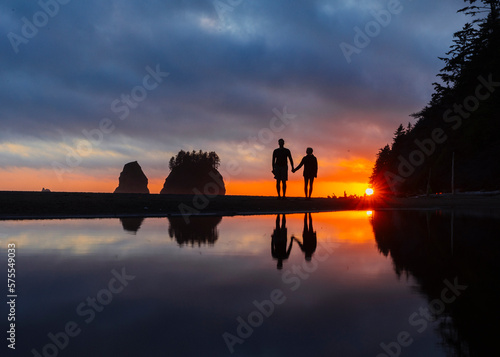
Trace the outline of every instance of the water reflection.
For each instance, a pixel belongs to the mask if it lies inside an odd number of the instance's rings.
[[[277,260],[277,269],[280,270],[283,268],[283,262],[289,258],[291,251],[293,243],[293,237],[290,241],[290,244],[287,249],[288,234],[286,226],[286,216],[287,215],[283,214],[280,223],[280,213],[276,217],[275,228],[272,234],[271,247],[271,254],[274,259]]]
[[[472,216],[463,212],[439,212],[378,211],[373,214],[372,222],[378,249],[383,255],[391,257],[397,276],[413,276],[418,283],[418,289],[429,301],[429,320],[435,321],[436,327],[449,356],[485,356],[498,349],[496,339],[499,331],[498,324],[500,316],[498,307],[500,296],[498,288],[500,265],[499,261],[500,251],[500,221],[498,215]],[[458,292],[458,297],[452,302],[452,292]]]
[[[168,231],[170,238],[174,238],[180,246],[184,245],[199,246],[203,244],[214,245],[218,238],[218,233],[217,226],[222,220],[222,216],[191,216],[187,222],[181,215],[177,217],[168,217],[169,225]]]
[[[317,244],[317,237],[316,232],[313,227],[312,214],[310,213],[304,213],[304,225],[302,237],[303,239],[302,243],[295,237],[293,237],[298,244],[305,255],[305,261],[311,261],[313,255],[316,250]]]
[[[131,233],[136,234],[137,232],[140,228],[145,218],[141,217],[122,217],[121,216],[120,221],[124,230]]]
[[[74,321],[82,330],[59,355],[76,357],[105,355],[146,356],[231,356],[222,336],[225,331],[245,341],[234,345],[235,355],[258,356],[391,356],[380,345],[391,346],[393,355],[397,355],[393,342],[403,330],[410,334],[413,343],[398,354],[406,357],[481,356],[495,350],[499,295],[496,291],[499,249],[499,216],[482,217],[455,212],[454,216],[445,212],[378,212],[336,212],[257,216],[215,217],[191,217],[189,225],[181,218],[149,218],[132,221],[112,219],[93,220],[1,221],[0,255],[7,257],[6,243],[16,241],[18,269],[16,277],[22,285],[18,300],[18,355],[30,355],[33,348],[40,352],[52,342],[48,333],[60,335],[69,321]],[[111,282],[116,272],[135,276],[121,293],[109,295],[120,286]],[[96,299],[95,319],[89,322],[79,306],[89,307],[87,298]],[[254,330],[241,338],[241,320]],[[269,305],[279,291],[284,303]],[[0,309],[0,315],[8,316],[5,303]],[[138,239],[127,234],[135,229]],[[461,294],[455,299],[452,286]],[[268,256],[271,239],[272,257]]]

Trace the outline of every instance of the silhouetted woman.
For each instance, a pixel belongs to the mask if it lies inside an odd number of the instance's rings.
[[[305,150],[307,155],[303,157],[300,163],[296,168],[291,171],[295,173],[303,166],[304,166],[303,174],[304,178],[304,190],[306,199],[310,199],[312,193],[313,187],[314,178],[317,178],[318,165],[316,157],[313,154],[313,149],[309,147]],[[309,189],[307,188],[309,183]]]

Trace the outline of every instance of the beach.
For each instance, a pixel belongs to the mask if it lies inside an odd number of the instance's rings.
[[[238,215],[284,213],[316,212],[350,210],[411,209],[493,209],[500,208],[500,197],[499,193],[483,194],[432,195],[427,197],[379,198],[370,196],[357,198],[314,198],[307,200],[302,197],[290,197],[283,201],[271,196],[236,196],[228,195],[222,196],[139,194],[85,193],[67,192],[50,192],[2,191],[0,195],[0,219],[77,218],[134,217],[146,217],[208,215],[221,215],[225,216]]]

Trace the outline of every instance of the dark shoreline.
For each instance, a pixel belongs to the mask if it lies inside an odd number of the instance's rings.
[[[393,198],[383,200],[369,197],[365,198],[314,198],[306,201],[303,197],[291,197],[286,200],[279,200],[275,197],[263,196],[218,196],[211,198],[204,196],[181,195],[138,194],[86,193],[64,192],[52,192],[48,193],[36,192],[0,191],[0,220],[19,219],[95,218],[118,217],[158,217],[186,215],[219,215],[228,216],[237,215],[334,211],[349,210],[406,209],[449,209],[453,208],[473,210],[478,209],[500,209],[500,195],[496,194],[489,195],[459,194],[454,196],[446,195],[412,198]]]

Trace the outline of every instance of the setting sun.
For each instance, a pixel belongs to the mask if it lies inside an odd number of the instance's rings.
[[[371,188],[367,188],[365,191],[366,195],[367,195],[369,196],[374,194],[374,190]]]

